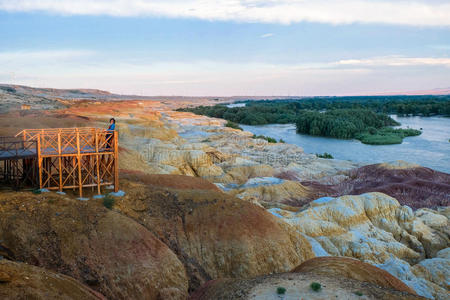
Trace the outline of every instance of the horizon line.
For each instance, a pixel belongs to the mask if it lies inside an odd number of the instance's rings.
[[[427,90],[414,90],[398,92],[400,91],[391,91],[372,93],[337,94],[327,95],[234,95],[230,96],[210,95],[197,95],[193,96],[179,95],[145,95],[118,93],[97,88],[82,88],[78,87],[70,88],[57,88],[45,86],[32,86],[20,84],[8,83],[0,83],[0,86],[16,86],[34,89],[50,89],[63,91],[76,90],[89,90],[109,93],[111,96],[134,97],[144,97],[148,98],[153,97],[157,98],[160,97],[172,97],[195,98],[267,98],[301,98],[324,97],[359,97],[382,96],[435,96],[450,95],[450,87],[440,88],[435,88]],[[438,93],[441,91],[445,93]]]

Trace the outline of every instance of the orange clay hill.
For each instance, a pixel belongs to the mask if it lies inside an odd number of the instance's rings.
[[[261,276],[250,279],[221,279],[209,281],[191,295],[190,300],[222,299],[276,299],[277,295],[292,299],[384,299],[388,300],[401,299],[426,299],[419,296],[407,285],[384,270],[378,268],[355,259],[344,257],[318,257],[306,261],[290,272],[280,274]]]
[[[0,299],[65,299],[106,300],[104,296],[97,292],[82,284],[78,281],[71,277],[60,274],[24,263],[10,261],[3,258],[0,262]]]

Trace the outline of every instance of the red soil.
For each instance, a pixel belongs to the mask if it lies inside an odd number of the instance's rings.
[[[450,206],[450,174],[448,174],[423,167],[404,169],[387,169],[377,164],[362,167],[350,172],[349,179],[335,185],[325,185],[315,182],[302,182],[305,186],[309,186],[318,193],[329,196],[357,195],[369,192],[381,192],[395,198],[403,205],[407,205],[414,209],[423,207],[434,208],[440,206]]]
[[[121,170],[120,178],[127,179],[133,182],[139,182],[148,185],[156,186],[160,187],[177,189],[190,190],[206,190],[221,191],[217,186],[202,178],[198,177],[193,177],[181,175],[155,174],[146,174],[142,172],[138,171],[130,170]]]

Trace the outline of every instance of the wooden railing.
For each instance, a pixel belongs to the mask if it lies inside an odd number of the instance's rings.
[[[27,129],[20,132],[15,136],[18,138],[22,138],[23,141],[38,141],[40,145],[39,146],[42,156],[46,156],[66,154],[73,154],[77,153],[79,148],[81,153],[92,152],[102,152],[113,151],[113,147],[112,140],[117,133],[113,131],[95,128],[58,128],[56,129]]]
[[[81,127],[79,128],[57,128],[35,129],[25,129],[16,134],[16,137],[22,137],[24,141],[25,140],[35,140],[39,134],[52,135],[54,135],[60,133],[64,133],[69,134],[75,132],[73,131],[77,131],[83,134],[90,131],[95,130],[101,130],[101,129],[89,127]]]
[[[118,135],[116,131],[110,131],[97,128],[86,127],[82,128],[63,128],[41,129],[25,129],[18,133],[15,138],[20,142],[25,143],[34,142],[38,161],[39,173],[39,184],[40,188],[56,189],[61,191],[66,188],[78,188],[81,197],[83,187],[97,187],[98,193],[100,193],[100,186],[113,185],[116,192],[118,189]]]
[[[37,141],[23,141],[22,139],[14,137],[0,137],[0,183],[11,187],[15,189],[18,189],[25,186],[36,187],[37,185]]]
[[[23,158],[31,156],[37,156],[37,141],[25,141],[19,138],[15,137],[0,137],[0,159],[5,158]]]

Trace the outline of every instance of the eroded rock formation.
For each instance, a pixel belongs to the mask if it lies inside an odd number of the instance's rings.
[[[174,251],[185,265],[190,281],[191,290],[195,289],[208,280],[226,277],[247,278],[259,275],[290,270],[303,261],[314,256],[309,242],[303,235],[298,233],[289,225],[279,220],[264,209],[248,202],[211,189],[198,189],[190,190],[150,188],[136,183],[129,182],[125,188],[129,191],[127,195],[118,201],[116,207],[120,212],[137,221],[151,231]]]
[[[289,295],[314,299],[333,298],[360,299],[360,293],[369,299],[419,299],[412,292],[429,298],[446,299],[449,287],[449,175],[402,162],[367,166],[344,161],[320,159],[296,146],[282,143],[272,144],[249,133],[223,127],[223,120],[164,110],[166,103],[130,101],[126,102],[78,104],[59,112],[45,112],[45,118],[39,118],[37,112],[19,113],[3,117],[0,132],[14,134],[19,127],[50,127],[91,125],[103,127],[111,115],[119,121],[121,187],[127,195],[117,200],[113,211],[105,209],[97,199],[84,202],[51,193],[36,195],[29,193],[0,193],[0,255],[8,261],[22,261],[42,268],[26,269],[31,274],[54,271],[64,288],[68,282],[61,273],[72,277],[75,292],[94,296],[84,284],[112,299],[182,299],[209,280],[215,278],[193,295],[193,299],[248,299],[273,297],[279,285],[285,286]],[[301,273],[270,274],[288,271],[314,256],[325,257],[308,262]],[[11,273],[0,270],[0,284],[13,282]],[[314,293],[308,286],[313,280],[323,285],[321,293]],[[35,286],[46,288],[41,277],[32,275]],[[329,256],[347,256],[333,262],[329,261]],[[10,289],[6,296],[16,295],[16,290]],[[352,264],[345,263],[350,258],[359,259]],[[17,264],[19,271],[28,267]],[[58,292],[56,287],[48,293]]]
[[[191,295],[190,300],[200,300],[219,299],[223,300],[240,299],[275,299],[279,297],[289,299],[362,299],[370,299],[403,300],[424,299],[407,288],[402,282],[381,269],[368,265],[359,265],[355,267],[343,262],[339,262],[340,258],[333,262],[322,261],[304,262],[309,265],[317,265],[323,272],[312,272],[300,269],[291,273],[286,273],[263,276],[250,279],[221,279],[208,282],[201,288]],[[368,275],[364,277],[353,276],[357,273],[362,274],[372,272],[370,280]],[[316,290],[310,288],[313,283],[320,287]],[[332,269],[336,271],[339,276],[331,273]],[[328,263],[330,267],[330,272],[326,271]]]
[[[418,166],[399,161],[399,162],[378,164],[365,166],[348,172],[348,178],[340,182],[336,183],[326,184],[314,182],[304,182],[305,185],[309,186],[316,191],[332,196],[343,195],[356,195],[368,192],[381,192],[391,196],[398,200],[403,205],[407,205],[414,209],[426,207],[433,208],[450,205],[450,175],[445,173]]]
[[[294,269],[293,272],[302,273],[312,273],[353,279],[364,282],[368,282],[378,286],[405,292],[416,295],[416,292],[400,280],[384,270],[356,259],[345,257],[318,257],[306,261]]]
[[[406,206],[401,206],[397,200],[382,193],[369,193],[358,196],[326,197],[315,200],[305,209],[295,212],[278,209],[269,209],[272,213],[296,228],[300,232],[304,233],[309,239],[317,256],[346,256],[356,258],[362,261],[377,265],[388,270],[405,270],[413,266],[416,270],[415,274],[421,278],[416,280],[413,274],[411,278],[400,277],[420,295],[442,298],[442,278],[444,273],[433,267],[434,263],[430,262],[425,258],[432,258],[449,245],[448,222],[447,217],[437,211],[427,209],[415,211]],[[421,262],[434,270],[430,271],[420,267]],[[431,276],[430,273],[436,274],[437,271],[440,275]],[[402,271],[398,273],[393,271],[394,275],[398,276]]]
[[[38,196],[23,192],[0,194],[0,254],[7,259],[21,261],[71,276],[111,299],[154,299],[169,295],[175,299],[184,299],[187,294],[187,282],[186,273],[182,264],[170,249],[145,228],[132,220],[95,203],[95,201],[83,202],[71,199],[51,193],[44,193]]]
[[[44,269],[29,265],[24,263],[20,263],[2,259],[0,262],[0,298],[6,300],[29,299],[45,300],[48,299],[61,299],[65,300],[74,299],[97,300],[107,300],[104,296],[97,292],[82,284],[73,278]]]

